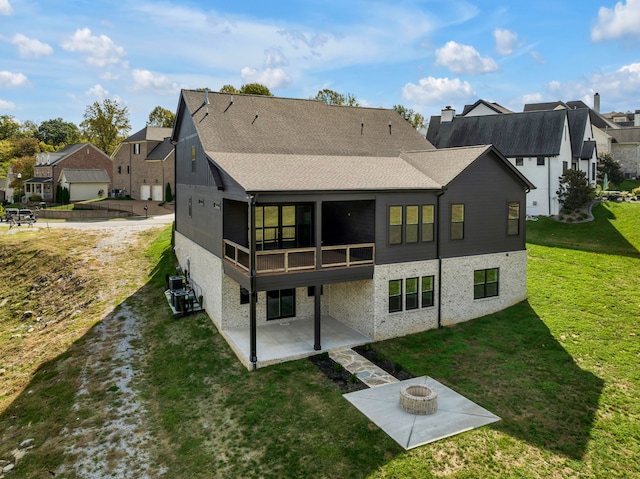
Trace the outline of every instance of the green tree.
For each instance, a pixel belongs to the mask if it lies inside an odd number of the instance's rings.
[[[250,83],[243,85],[240,89],[240,94],[250,94],[268,96],[274,96],[267,87],[261,84],[257,83]]]
[[[80,141],[80,131],[77,125],[72,122],[67,122],[60,118],[43,121],[38,127],[35,137],[44,143],[56,147],[60,147],[81,142]]]
[[[241,92],[232,85],[228,84],[223,86],[222,86],[219,91],[220,92],[234,94],[241,94],[239,93]]]
[[[0,115],[0,140],[10,139],[17,138],[21,136],[21,125],[16,121],[15,121],[13,116],[9,115]]]
[[[595,191],[593,187],[588,184],[588,179],[586,173],[581,170],[567,169],[559,179],[560,181],[559,188],[556,193],[559,201],[565,211],[572,211],[581,208],[590,202],[595,197]]]
[[[393,109],[397,112],[416,129],[424,128],[425,124],[425,120],[424,116],[416,112],[412,109],[408,109],[402,105],[394,105]]]
[[[149,115],[147,126],[158,127],[172,128],[174,124],[175,118],[175,114],[169,110],[164,108],[160,106],[156,106]]]
[[[598,157],[597,169],[598,173],[598,181],[601,185],[605,174],[606,174],[609,182],[618,185],[624,181],[624,174],[621,168],[620,162],[614,159],[610,153],[606,153]]]
[[[324,89],[319,91],[313,99],[320,101],[328,105],[340,105],[358,107],[360,106],[355,95],[349,93],[345,95],[339,93],[329,89]]]
[[[85,137],[97,147],[109,155],[114,151],[120,141],[124,139],[130,130],[129,113],[126,106],[121,107],[116,100],[105,99],[101,104],[97,101],[91,105],[87,106],[80,126]]]

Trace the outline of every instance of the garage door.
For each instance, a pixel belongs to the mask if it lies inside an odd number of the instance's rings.
[[[157,201],[161,201],[163,200],[163,196],[162,185],[152,185],[152,200]]]
[[[151,197],[150,192],[150,185],[146,184],[142,184],[144,185],[141,185],[140,194],[140,200],[147,200]]]

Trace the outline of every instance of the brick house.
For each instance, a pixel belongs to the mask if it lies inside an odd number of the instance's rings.
[[[129,196],[134,199],[160,201],[165,201],[166,184],[170,184],[172,195],[175,191],[175,181],[174,148],[169,139],[173,129],[147,126],[121,142],[112,155],[113,163],[113,175],[114,179],[112,196]]]
[[[104,170],[108,178],[108,189],[113,184],[113,163],[109,156],[90,143],[81,143],[67,146],[55,152],[37,153],[34,168],[34,177],[24,182],[24,194],[27,199],[35,195],[40,196],[44,202],[56,202],[56,190],[61,178],[62,169],[77,170]],[[96,198],[98,195],[99,188],[96,192]]]

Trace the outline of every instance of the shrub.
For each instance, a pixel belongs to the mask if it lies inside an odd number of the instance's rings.
[[[32,195],[31,194],[30,201],[35,202],[40,202],[42,201],[42,197],[39,195]]]
[[[170,202],[173,201],[173,197],[170,183],[168,181],[165,190],[165,200],[166,202]]]
[[[333,368],[332,366],[334,372],[339,372],[343,370],[344,368],[341,364],[336,362],[336,363],[333,364]]]
[[[579,209],[587,204],[594,198],[595,190],[588,183],[585,171],[568,169],[564,173],[560,178],[559,190],[556,192],[558,199],[564,210],[569,211]]]

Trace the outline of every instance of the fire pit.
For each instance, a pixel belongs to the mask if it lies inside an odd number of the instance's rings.
[[[425,415],[434,414],[437,410],[437,393],[427,386],[418,384],[409,384],[402,387],[400,391],[400,407],[406,412],[416,415]]]

